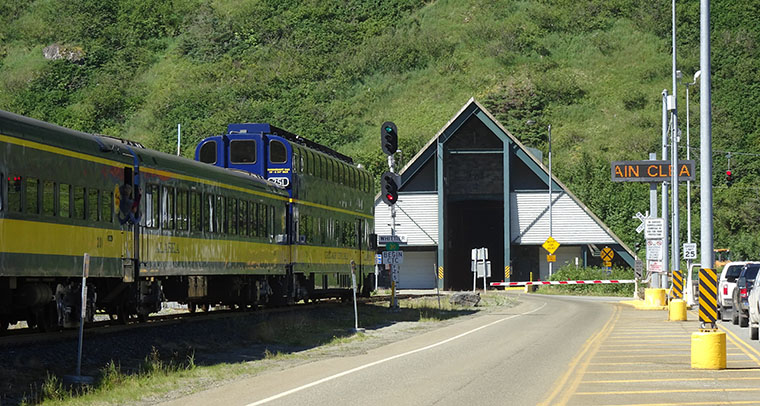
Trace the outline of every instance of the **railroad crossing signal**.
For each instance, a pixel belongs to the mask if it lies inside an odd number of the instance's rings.
[[[397,127],[393,122],[387,121],[382,124],[381,129],[381,144],[383,152],[387,155],[394,155],[398,148],[398,138]]]
[[[554,253],[558,248],[561,244],[558,242],[550,236],[542,245],[542,246],[550,255]]]
[[[731,170],[726,170],[726,185],[730,187],[733,183],[734,178]]]

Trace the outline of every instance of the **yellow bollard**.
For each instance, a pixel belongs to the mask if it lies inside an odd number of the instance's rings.
[[[701,331],[692,333],[691,344],[691,367],[697,369],[710,369],[714,370],[726,368],[726,333],[717,331]]]
[[[686,302],[681,299],[675,299],[669,302],[669,321],[687,321]]]
[[[645,304],[648,306],[666,306],[666,290],[661,288],[646,288],[645,291]]]

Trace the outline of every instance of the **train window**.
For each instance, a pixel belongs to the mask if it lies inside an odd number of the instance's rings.
[[[51,181],[43,181],[43,186],[42,192],[43,196],[42,207],[42,214],[50,216],[55,216],[55,184]],[[12,205],[10,208],[13,209]]]
[[[176,226],[178,230],[182,230],[187,231],[189,222],[188,219],[188,190],[177,190],[176,205]]]
[[[248,232],[251,237],[258,237],[259,233],[258,227],[259,205],[253,202],[249,202],[250,209],[248,211],[249,216],[248,217]]]
[[[9,210],[11,211],[22,212],[22,201],[21,197],[22,189],[22,178],[19,176],[8,176],[8,202]]]
[[[190,198],[190,216],[191,230],[199,232],[202,231],[202,219],[203,215],[202,204],[203,201],[200,192],[192,191]]]
[[[274,226],[274,222],[275,218],[274,213],[274,207],[272,206],[267,206],[268,209],[267,214],[267,222],[268,226],[267,233],[270,239],[270,242],[273,241],[275,227]]]
[[[231,163],[256,163],[256,141],[252,140],[232,140],[230,143],[230,159]]]
[[[232,235],[237,235],[238,233],[237,227],[238,213],[238,200],[233,198],[228,199],[228,212],[227,210],[229,221],[229,233]]]
[[[217,164],[217,145],[216,141],[208,141],[202,145],[199,155],[199,158],[201,162],[212,164]]]
[[[101,194],[102,201],[100,207],[100,219],[107,223],[112,223],[112,214],[114,211],[114,207],[112,201],[113,201],[112,196],[112,192],[108,191],[102,191]]]
[[[206,195],[205,203],[203,221],[203,230],[207,232],[215,232],[214,226],[214,200],[214,196],[210,194]]]
[[[242,236],[248,236],[248,212],[249,204],[247,201],[241,200],[239,203],[238,220],[239,234]]]
[[[39,190],[39,181],[36,179],[27,177],[26,180],[26,212],[33,214],[39,214],[39,206],[38,202]]]
[[[327,178],[327,160],[325,156],[320,155],[320,159],[321,175],[322,178],[325,179]]]
[[[225,197],[217,194],[216,199],[216,206],[215,219],[216,223],[215,227],[215,231],[221,233],[227,233],[227,221],[225,201]]]
[[[267,237],[267,216],[266,205],[262,204],[258,204],[259,209],[258,212],[258,218],[257,222],[258,228],[258,237]]]
[[[175,203],[174,188],[170,187],[162,187],[161,212],[162,228],[171,230],[174,229],[175,207]]]
[[[99,190],[95,189],[88,188],[87,193],[86,208],[87,214],[86,218],[91,221],[98,221],[99,207]]]
[[[309,175],[315,175],[315,163],[316,165],[315,159],[315,155],[312,151],[308,151],[307,161],[308,165],[308,171]]]
[[[80,219],[85,219],[85,196],[84,187],[80,186],[73,186],[73,218]]]
[[[281,141],[277,140],[270,140],[269,150],[270,160],[271,163],[280,164],[286,163],[287,159],[287,150],[285,146]]]
[[[70,202],[71,192],[71,186],[67,184],[59,184],[58,201],[58,205],[59,209],[58,214],[61,217],[71,217]]]
[[[160,202],[158,190],[158,185],[151,184],[147,186],[144,198],[145,202],[145,213],[144,217],[145,221],[145,226],[149,228],[158,228],[160,223],[159,222],[160,216],[159,204]]]

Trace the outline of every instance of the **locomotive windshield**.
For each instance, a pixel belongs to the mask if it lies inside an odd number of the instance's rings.
[[[256,140],[230,140],[230,163],[256,163]]]

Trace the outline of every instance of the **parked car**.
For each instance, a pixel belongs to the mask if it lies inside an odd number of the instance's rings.
[[[748,299],[760,268],[760,264],[756,263],[749,263],[744,266],[736,281],[736,286],[733,293],[732,323],[741,325],[739,327],[747,327],[749,323],[749,304]]]
[[[749,295],[748,303],[749,313],[749,335],[751,340],[758,340],[758,329],[760,326],[760,286],[760,278],[756,278],[752,290]]]
[[[718,280],[718,315],[721,321],[728,321],[731,314],[731,310],[733,305],[733,292],[736,285],[736,280],[739,276],[743,267],[752,262],[729,262],[723,267]]]

